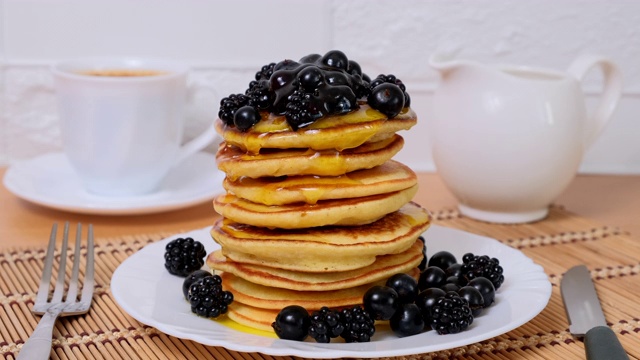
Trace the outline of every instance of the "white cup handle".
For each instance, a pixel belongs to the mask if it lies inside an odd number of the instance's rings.
[[[219,138],[212,121],[211,120],[211,125],[205,129],[202,133],[185,144],[182,145],[174,161],[175,166],[197,152],[200,151],[212,143]],[[217,91],[214,88],[207,84],[202,82],[195,82],[189,85],[188,90],[189,94],[192,94],[203,88],[213,93],[215,98],[218,99]],[[193,98],[193,96],[188,96],[189,98]]]
[[[217,139],[218,136],[215,129],[213,125],[211,125],[199,135],[185,144],[183,144],[178,153],[174,161],[174,166],[180,163],[190,156],[203,149]]]
[[[597,65],[602,69],[604,84],[600,100],[592,115],[589,119],[590,123],[590,127],[585,135],[585,142],[587,149],[593,143],[610,119],[616,107],[621,95],[622,87],[622,78],[621,73],[617,65],[609,59],[602,56],[586,54],[575,59],[568,69],[568,73],[581,81],[588,71]]]

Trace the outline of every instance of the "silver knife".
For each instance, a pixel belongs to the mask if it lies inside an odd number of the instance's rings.
[[[607,360],[630,359],[623,348],[616,335],[607,325],[590,273],[586,266],[580,265],[572,268],[563,275],[560,285],[561,292],[565,308],[570,324],[569,330],[574,336],[583,337],[587,359],[592,360],[609,359]]]

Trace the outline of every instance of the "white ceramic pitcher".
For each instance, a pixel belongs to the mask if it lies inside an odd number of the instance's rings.
[[[516,223],[536,221],[547,216],[549,206],[572,180],[588,147],[592,144],[612,115],[621,93],[621,76],[617,66],[603,56],[585,55],[576,59],[565,72],[519,66],[489,66],[469,61],[445,59],[436,55],[430,59],[430,66],[440,72],[442,80],[435,92],[430,132],[434,160],[439,174],[459,201],[459,209],[462,214],[484,221],[503,223]],[[603,71],[604,85],[599,103],[592,113],[588,115],[580,82],[584,75],[595,66]]]

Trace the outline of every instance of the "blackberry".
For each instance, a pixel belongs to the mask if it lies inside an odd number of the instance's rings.
[[[296,90],[287,98],[288,102],[286,106],[285,118],[293,130],[296,130],[302,127],[307,126],[323,116],[322,111],[316,107],[312,94],[305,93],[300,90]]]
[[[193,272],[192,272],[184,279],[182,287],[183,295],[187,301],[189,297],[188,293],[191,286],[194,282],[202,278],[212,276],[214,275],[210,272],[206,270],[197,270]]]
[[[191,307],[191,311],[202,317],[215,318],[227,312],[229,304],[233,303],[233,294],[228,291],[223,291],[221,283],[222,281],[219,275],[213,275],[196,280],[189,288],[189,300]]]
[[[461,297],[456,292],[448,292],[446,295],[437,299],[431,308],[431,328],[441,335],[446,334],[458,333],[466,329],[473,321],[472,312],[468,304],[467,300]]]
[[[201,268],[204,264],[204,258],[206,255],[205,247],[198,241],[194,241],[191,237],[186,238],[178,238],[171,241],[166,245],[164,257],[165,261],[165,267],[171,274],[185,277],[192,272]]]
[[[229,96],[222,99],[220,103],[220,109],[218,113],[218,117],[223,120],[226,125],[234,125],[234,116],[237,110],[244,106],[249,105],[253,105],[250,97],[242,94],[233,94]]]
[[[344,330],[340,336],[347,342],[369,342],[375,331],[375,326],[373,318],[360,306],[355,306],[352,308],[343,309],[340,313],[340,322],[344,325]]]
[[[265,80],[269,80],[272,74],[273,74],[274,68],[276,65],[276,63],[270,63],[270,64],[262,66],[261,70],[256,73],[255,75],[255,79],[256,81]]]
[[[340,313],[332,310],[327,307],[323,307],[318,311],[312,312],[310,320],[309,335],[319,343],[330,343],[331,338],[335,338],[341,335],[344,329],[344,325],[340,321]]]
[[[269,80],[250,81],[249,88],[245,91],[245,95],[250,99],[251,104],[260,110],[270,110],[272,106],[273,102],[275,98],[275,93],[271,90]]]
[[[499,264],[499,260],[496,258],[491,258],[486,255],[479,256],[472,253],[466,253],[463,257],[463,263],[461,269],[462,274],[470,281],[478,277],[484,277],[491,281],[497,291],[504,281],[503,269]]]

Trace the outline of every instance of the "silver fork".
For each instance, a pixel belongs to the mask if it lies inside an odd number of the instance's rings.
[[[41,279],[32,312],[43,316],[27,341],[22,347],[18,355],[17,360],[36,359],[48,359],[51,351],[53,327],[58,317],[84,314],[89,310],[92,300],[94,285],[94,257],[93,228],[91,223],[88,227],[87,256],[81,295],[78,300],[80,255],[82,232],[81,224],[77,225],[73,267],[66,296],[63,301],[64,286],[66,274],[66,268],[69,227],[68,221],[64,227],[63,238],[58,269],[58,273],[53,294],[49,301],[49,289],[53,270],[54,256],[56,242],[57,224],[53,224]]]

